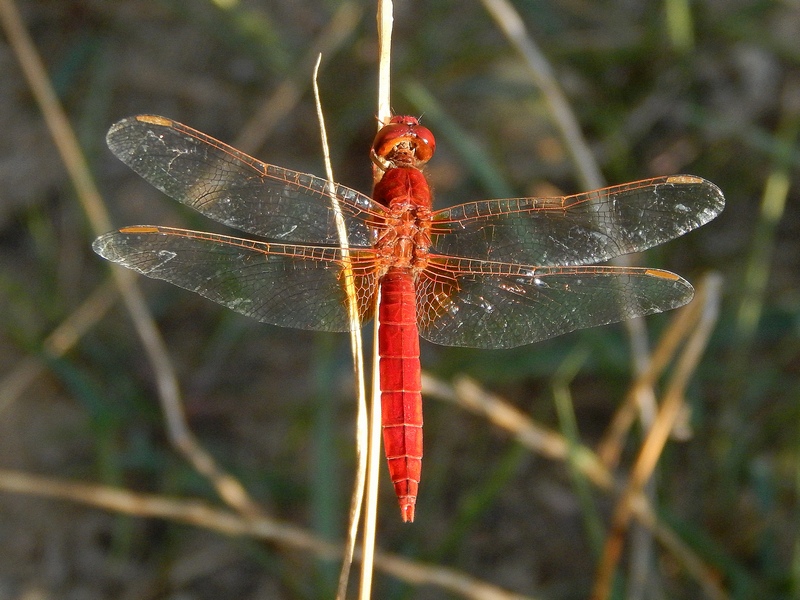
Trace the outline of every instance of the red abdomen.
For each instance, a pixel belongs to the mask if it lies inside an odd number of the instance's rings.
[[[419,339],[416,318],[415,294],[413,276],[408,270],[391,268],[381,280],[381,290],[379,342],[381,394],[384,445],[391,477],[399,502],[403,519],[407,522],[413,521],[415,505],[421,469],[422,447],[422,407],[419,350]]]

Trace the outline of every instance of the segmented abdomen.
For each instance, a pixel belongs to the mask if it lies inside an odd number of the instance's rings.
[[[391,477],[399,502],[403,519],[407,522],[413,521],[421,469],[422,447],[422,423],[421,370],[419,356],[419,338],[416,320],[416,308],[413,275],[406,270],[390,268],[381,281],[381,290],[379,342],[381,397],[384,445]]]

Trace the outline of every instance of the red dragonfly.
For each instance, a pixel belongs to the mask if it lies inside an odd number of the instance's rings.
[[[110,129],[106,141],[115,155],[161,191],[220,223],[264,239],[256,240],[160,226],[129,226],[96,239],[92,248],[103,257],[153,278],[166,280],[260,321],[286,327],[325,331],[349,330],[346,277],[352,282],[362,323],[372,318],[378,289],[381,297],[379,341],[384,446],[403,521],[413,521],[421,470],[422,430],[419,336],[437,344],[483,348],[512,348],[575,330],[668,310],[688,303],[694,294],[691,285],[678,275],[659,269],[603,266],[594,263],[650,248],[705,224],[721,212],[725,201],[719,188],[702,178],[686,175],[660,177],[564,197],[484,200],[433,211],[430,190],[421,169],[435,151],[434,136],[413,117],[396,116],[377,133],[370,156],[384,173],[371,197],[321,178],[261,162],[209,136],[167,118],[147,115],[124,119]],[[341,247],[336,214],[345,225],[349,260]]]

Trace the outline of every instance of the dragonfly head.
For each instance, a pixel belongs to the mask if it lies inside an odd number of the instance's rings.
[[[411,167],[420,168],[431,158],[435,150],[435,139],[431,131],[420,125],[415,117],[398,115],[391,118],[388,124],[382,127],[378,132],[373,142],[371,154],[373,161],[383,170],[393,167]]]

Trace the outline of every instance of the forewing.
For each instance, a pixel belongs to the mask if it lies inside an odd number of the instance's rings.
[[[109,233],[95,240],[92,248],[103,257],[152,278],[165,280],[185,289],[192,291],[242,314],[270,324],[301,329],[325,331],[347,331],[349,323],[345,285],[345,265],[339,248],[276,244],[180,229],[150,226],[136,226]],[[371,318],[375,285],[374,257],[371,251],[352,251],[351,260],[361,322]]]
[[[535,342],[580,329],[617,322],[631,318],[665,311],[686,304],[693,297],[693,289],[687,281],[672,273],[655,269],[600,266],[534,267],[447,258],[435,258],[417,279],[419,333],[427,340],[444,345],[483,348],[510,348]]]
[[[117,157],[159,190],[210,218],[239,230],[275,240],[316,244],[340,244],[328,182],[322,178],[263,163],[213,138],[191,128],[163,117],[142,115],[124,119],[112,126],[107,135],[108,146]],[[348,237],[348,244],[353,247],[371,247],[374,223],[380,223],[384,209],[368,197],[352,189],[336,184],[333,188],[333,195],[338,201]]]
[[[696,176],[682,175],[640,181],[565,197],[543,198],[525,198],[479,201],[457,206],[433,213],[432,249],[438,254],[541,266],[594,264],[621,255],[641,251],[679,236],[708,222],[721,212],[724,206],[724,198],[719,188],[712,183]]]

